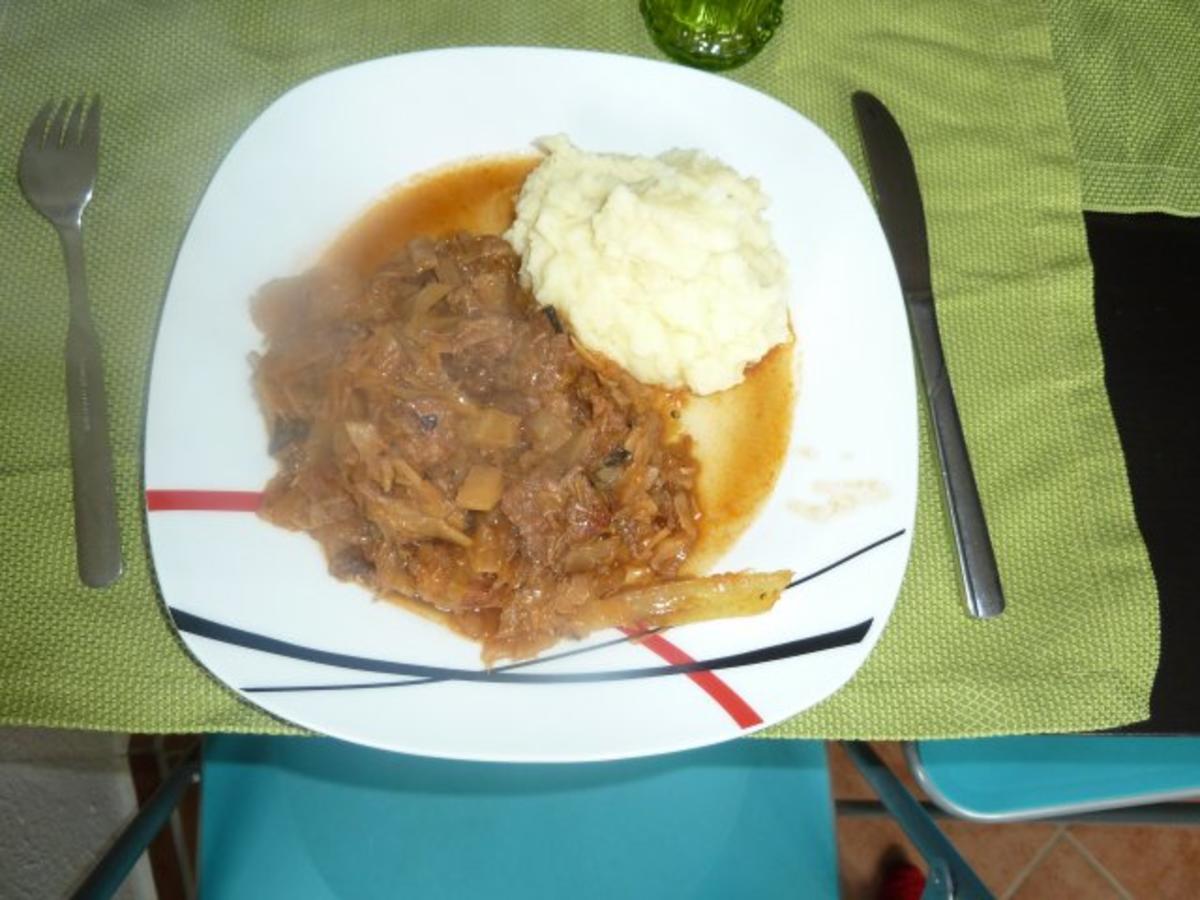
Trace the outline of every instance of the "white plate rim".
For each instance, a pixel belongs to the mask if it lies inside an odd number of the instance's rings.
[[[413,60],[438,56],[505,53],[529,57],[553,58],[571,62],[582,59],[606,59],[620,66],[661,67],[658,71],[687,72],[689,76],[719,80],[722,84],[733,85],[777,106],[793,117],[800,114],[771,97],[717,77],[649,60],[591,51],[517,47],[469,47],[430,50],[367,61],[318,75],[284,93],[240,136],[207,188],[182,244],[187,248],[193,231],[213,187],[221,176],[229,159],[233,157],[261,118],[286,101],[328,78],[399,59]],[[547,753],[543,751],[508,753],[487,752],[483,755],[473,752],[469,748],[400,746],[391,741],[377,741],[353,729],[343,729],[318,726],[315,730],[348,740],[388,749],[465,759],[487,759],[501,761],[577,761],[618,758],[685,749],[755,731],[774,724],[800,711],[796,709],[782,715],[776,715],[751,728],[745,728],[733,733],[725,733],[702,740],[689,739],[676,742],[660,741],[652,747],[616,751],[599,747],[593,752]],[[915,443],[915,423],[916,409],[910,357],[908,361],[906,391],[909,397],[908,419],[912,420],[909,447],[912,473],[911,502],[906,504],[908,513],[897,520],[899,534],[891,541],[902,558],[901,575],[910,549],[912,526],[915,513],[915,474],[916,466]],[[275,715],[305,727],[314,728],[314,723],[301,717],[285,716],[261,702],[261,698],[248,695],[212,668],[210,654],[205,648],[203,640],[181,631],[183,642],[195,659],[218,678],[240,693],[243,698]],[[151,460],[155,452],[152,439],[151,412],[155,382],[154,374],[158,369],[158,352],[162,329],[167,317],[165,308],[159,324],[151,370],[151,400],[148,404],[148,416],[143,445],[145,482],[146,491],[153,491]],[[861,665],[877,642],[895,602],[900,580],[897,575],[890,597],[883,603],[866,636],[857,646],[862,652]],[[156,523],[162,520],[155,514],[148,512],[148,533],[152,554],[157,559],[156,546],[165,539]],[[819,698],[805,704],[804,708],[809,708],[838,690],[850,676],[834,685]],[[899,290],[892,272],[888,274],[897,304],[899,304]],[[875,236],[877,244],[883,240],[880,230]],[[168,303],[173,293],[169,286],[167,297]],[[905,334],[905,350],[907,354],[907,339]],[[168,601],[167,606],[169,616],[171,607]],[[904,381],[904,372],[898,376]],[[173,272],[172,287],[176,276]]]

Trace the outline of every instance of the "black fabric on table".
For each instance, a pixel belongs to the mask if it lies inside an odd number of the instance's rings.
[[[1200,380],[1200,219],[1154,214],[1114,214],[1085,212],[1087,236],[1095,272],[1096,320],[1105,363],[1105,380],[1127,465],[1137,520],[1144,537],[1159,591],[1161,622],[1161,659],[1152,694],[1150,719],[1122,731],[1200,734]]]

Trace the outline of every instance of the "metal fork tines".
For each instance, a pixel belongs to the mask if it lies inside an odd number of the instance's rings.
[[[97,172],[100,131],[100,102],[98,96],[89,103],[83,98],[44,105],[28,128],[19,161],[19,184],[31,205],[56,226],[66,262],[70,307],[66,352],[68,414],[73,475],[76,550],[80,577],[87,586],[102,587],[112,583],[121,573],[122,563],[100,346],[91,318],[86,285],[82,239],[82,213],[92,197]]]

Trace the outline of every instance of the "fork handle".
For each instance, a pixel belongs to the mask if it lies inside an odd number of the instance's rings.
[[[91,588],[105,587],[117,579],[123,568],[114,484],[112,455],[108,435],[108,415],[99,342],[90,315],[85,274],[81,231],[78,222],[58,227],[66,265],[70,298],[70,316],[66,346],[66,376],[68,417],[72,466],[77,564],[81,580]]]

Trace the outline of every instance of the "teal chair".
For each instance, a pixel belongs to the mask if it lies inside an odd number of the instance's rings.
[[[679,754],[620,762],[564,765],[474,764],[382,753],[329,740],[223,738],[206,747],[199,869],[204,896],[226,900],[272,897],[337,898],[572,898],[576,900],[645,897],[836,897],[837,876],[832,807],[822,745],[808,742],[743,741]]]
[[[206,900],[364,898],[573,898],[623,898],[832,898],[839,895],[834,816],[824,745],[813,741],[742,740],[670,755],[615,762],[559,765],[465,763],[387,753],[329,739],[222,735],[205,739],[202,768],[196,761],[175,772],[91,874],[78,897],[109,898],[192,779],[201,779],[200,896]],[[866,745],[846,744],[852,758],[931,866],[925,897],[987,898],[991,896],[924,811]]]
[[[914,777],[933,802],[952,815],[970,820],[999,822],[1035,819],[1060,819],[1135,806],[1142,809],[1117,818],[1133,821],[1154,821],[1200,824],[1200,804],[1163,805],[1200,796],[1200,738],[1183,738],[1101,735],[1097,736],[1027,736],[961,740],[920,741],[906,746],[908,763]]]

